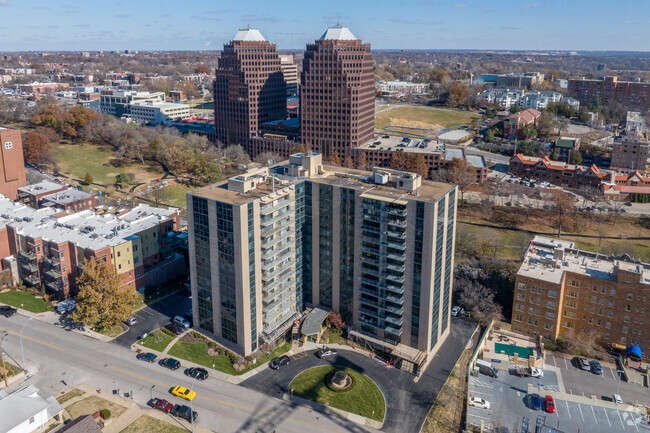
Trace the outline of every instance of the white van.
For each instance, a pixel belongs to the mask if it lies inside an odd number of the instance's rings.
[[[173,323],[177,324],[177,325],[181,326],[186,329],[190,328],[191,324],[190,323],[188,320],[181,316],[177,316],[173,319]]]

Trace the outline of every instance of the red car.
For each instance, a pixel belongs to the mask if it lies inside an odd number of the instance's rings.
[[[169,413],[173,407],[173,404],[170,403],[163,399],[155,398],[149,402],[149,405],[153,408],[157,409],[166,413]]]
[[[553,397],[549,395],[546,395],[545,398],[545,403],[546,411],[549,413],[555,413],[555,406]]]

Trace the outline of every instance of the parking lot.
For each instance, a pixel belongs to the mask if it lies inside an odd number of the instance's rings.
[[[538,417],[549,426],[556,428],[564,432],[608,433],[613,432],[650,432],[650,426],[642,415],[605,407],[560,399],[555,399],[556,412],[551,414],[543,410],[533,410],[527,391],[528,385],[543,386],[546,391],[561,391],[563,382],[567,393],[572,388],[576,395],[582,396],[582,391],[578,392],[572,387],[580,382],[585,389],[599,379],[604,379],[585,371],[585,376],[590,374],[594,377],[583,376],[575,382],[572,377],[568,381],[564,378],[571,367],[580,373],[568,360],[567,365],[562,369],[554,367],[552,359],[547,365],[542,379],[519,377],[501,370],[498,378],[492,378],[481,374],[477,377],[469,377],[469,396],[479,397],[490,402],[490,410],[468,407],[468,429],[473,424],[480,427],[482,420],[486,428],[489,422],[490,428],[505,427],[512,431],[525,431],[521,427],[527,425],[530,432],[534,431]],[[564,363],[563,358],[554,361]],[[623,393],[623,384],[621,384],[621,393]],[[648,392],[643,387],[641,391]],[[592,394],[584,393],[588,397]],[[539,394],[544,399],[545,395]]]
[[[618,379],[616,369],[603,363],[602,365],[603,375],[597,375],[590,372],[579,369],[572,364],[572,359],[554,355],[547,355],[546,365],[557,367],[560,373],[565,392],[576,395],[590,397],[594,394],[598,399],[611,398],[614,393],[617,393],[618,383]],[[633,404],[636,401],[642,404],[650,406],[650,391],[641,384],[635,384],[621,381],[619,394],[625,403]]]
[[[113,340],[116,343],[128,348],[137,340],[139,336],[159,328],[169,323],[177,315],[184,315],[187,311],[191,309],[191,299],[182,291],[178,291],[146,306],[135,313],[138,323],[130,327],[128,331]]]

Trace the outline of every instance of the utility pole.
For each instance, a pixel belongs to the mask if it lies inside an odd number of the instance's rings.
[[[21,351],[22,361],[22,368],[26,373],[25,362],[23,346],[22,337],[22,333],[27,324],[35,317],[31,317],[31,318],[27,320],[21,329],[20,334],[19,332],[20,342]]]

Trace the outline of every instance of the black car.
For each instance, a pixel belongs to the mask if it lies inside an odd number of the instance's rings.
[[[183,328],[179,325],[175,323],[171,323],[167,325],[166,324],[165,328],[177,335],[179,335],[183,333],[184,332]]]
[[[289,364],[290,360],[290,358],[286,355],[282,355],[282,356],[274,358],[270,363],[270,368],[276,370],[286,364]]]
[[[185,369],[185,374],[190,377],[194,378],[200,381],[202,381],[208,378],[209,376],[208,371],[202,368],[199,368],[193,367],[186,370]]]
[[[316,355],[318,357],[322,359],[323,358],[337,355],[337,351],[334,349],[329,348],[325,347],[322,347],[317,350]]]
[[[157,359],[157,355],[156,355],[152,353],[139,353],[136,358],[150,363],[154,363]]]
[[[16,314],[17,310],[16,308],[9,306],[0,306],[0,315],[2,315],[8,318]]]
[[[173,358],[166,358],[159,361],[159,365],[160,365],[171,370],[177,370],[181,365],[179,361]]]
[[[185,419],[186,421],[191,422],[197,419],[198,415],[196,411],[192,411],[191,408],[185,405],[174,405],[170,412],[173,416]]]

